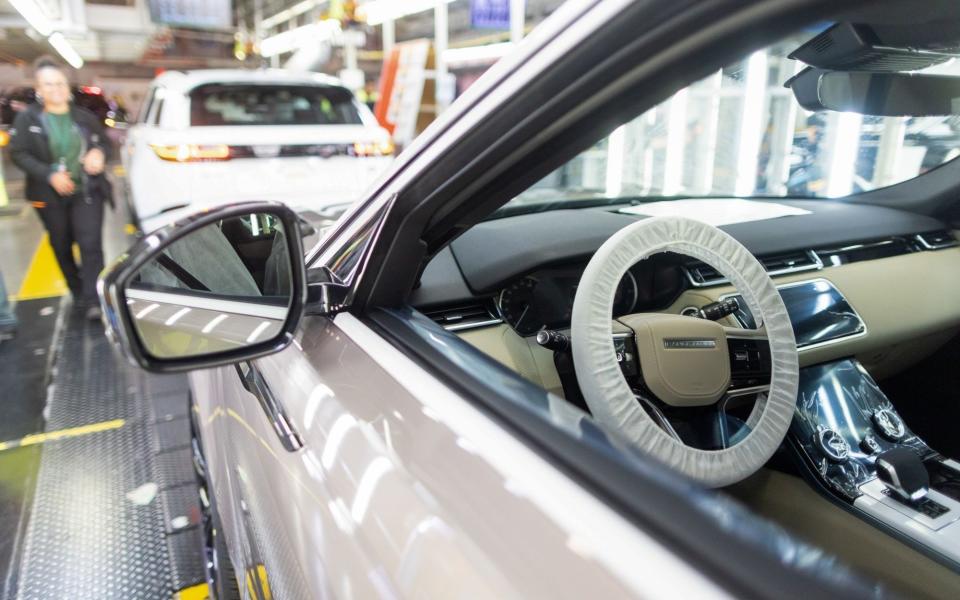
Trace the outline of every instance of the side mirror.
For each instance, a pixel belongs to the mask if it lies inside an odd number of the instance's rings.
[[[812,68],[807,68],[783,84],[793,91],[798,102],[804,109],[815,112],[824,110],[857,113],[876,116],[946,116],[960,114],[960,77],[940,75],[860,71],[856,72],[828,71]]]
[[[195,215],[147,235],[99,277],[98,287],[108,334],[130,361],[150,371],[170,372],[226,365],[280,351],[291,342],[302,315],[307,292],[299,219],[291,209],[276,203],[258,202],[233,205]]]

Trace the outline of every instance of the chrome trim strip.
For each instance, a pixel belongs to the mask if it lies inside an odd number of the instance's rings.
[[[487,327],[503,323],[503,320],[498,318],[491,318],[491,319],[480,321],[470,321],[446,325],[440,324],[445,330],[453,332],[477,328]]]
[[[922,233],[918,234],[915,234],[914,239],[918,242],[927,250],[936,250],[955,247],[960,244],[955,238],[949,242],[938,244],[931,244],[925,240]],[[929,233],[935,233],[934,231]]]
[[[854,244],[835,248],[818,249],[818,252],[825,254],[829,254],[874,248],[890,245],[895,243],[898,241],[907,241],[901,237],[892,237],[890,238],[875,242]]]
[[[289,452],[294,452],[304,447],[302,438],[292,425],[283,407],[278,401],[257,367],[248,361],[235,364],[235,369],[241,380],[243,387],[251,394],[255,396],[285,450]]]
[[[816,252],[812,250],[804,250],[804,252],[813,263],[811,264],[798,267],[787,267],[766,272],[770,277],[816,270],[820,270],[824,268],[824,264]],[[727,278],[723,278],[713,279],[703,283],[695,281],[687,266],[682,266],[683,270],[692,286],[698,288],[713,287],[730,283]],[[763,260],[759,258],[758,259],[763,265]]]
[[[728,389],[724,396],[724,400],[737,397],[768,392],[770,388],[769,384],[761,385],[743,388]]]

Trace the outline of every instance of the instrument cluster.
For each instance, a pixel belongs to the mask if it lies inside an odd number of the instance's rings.
[[[497,298],[496,303],[501,316],[517,333],[523,336],[530,336],[543,329],[561,329],[569,327],[574,300],[583,268],[575,269],[545,269],[526,276],[503,289]],[[630,314],[636,307],[639,295],[638,283],[634,274],[628,271],[618,286],[615,296],[612,317]]]

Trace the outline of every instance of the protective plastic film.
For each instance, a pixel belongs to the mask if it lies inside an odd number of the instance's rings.
[[[622,229],[605,242],[592,258],[583,275],[575,297],[572,318],[573,355],[576,374],[585,400],[598,421],[622,434],[631,442],[671,467],[704,484],[716,487],[732,484],[749,476],[765,464],[786,435],[795,409],[799,367],[794,335],[786,309],[773,283],[762,266],[750,252],[725,232],[695,220],[677,217],[660,217],[641,221]],[[612,342],[612,309],[616,288],[627,270],[637,262],[657,253],[670,251],[696,258],[715,268],[735,285],[753,314],[759,315],[769,338],[772,366],[771,389],[765,402],[759,401],[750,421],[753,428],[746,438],[730,448],[713,451],[692,448],[672,438],[653,421],[635,398],[617,363]]]

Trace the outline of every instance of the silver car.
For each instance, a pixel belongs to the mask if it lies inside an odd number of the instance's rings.
[[[938,364],[960,328],[959,280],[960,248],[946,219],[960,198],[960,144],[948,135],[960,76],[954,67],[960,21],[951,2],[849,4],[812,1],[606,0],[567,3],[478,81],[402,155],[392,169],[309,250],[302,246],[314,229],[285,206],[267,201],[235,204],[199,214],[144,237],[99,282],[108,333],[132,361],[148,370],[190,372],[198,467],[208,502],[210,578],[218,597],[279,598],[648,598],[957,597],[960,590],[960,465],[947,457],[955,446],[954,428],[914,417],[917,399],[889,381],[911,381],[916,364]]]

